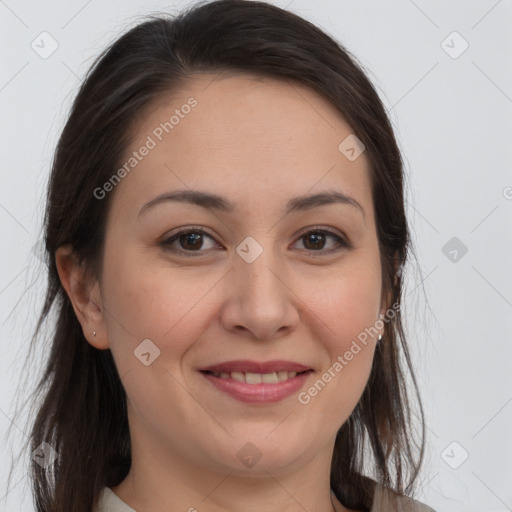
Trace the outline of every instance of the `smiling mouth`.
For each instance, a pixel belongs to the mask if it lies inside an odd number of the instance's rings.
[[[200,373],[219,391],[239,401],[249,404],[254,404],[265,405],[278,402],[296,393],[302,388],[309,377],[315,371],[311,369],[303,371],[279,371],[264,373],[242,372],[238,371],[226,372],[222,372],[210,370],[200,370]]]
[[[313,369],[300,372],[290,371],[282,371],[266,373],[238,372],[224,372],[202,371],[202,373],[208,374],[220,379],[231,379],[243,383],[256,385],[259,384],[278,384],[292,379],[299,375],[313,372]]]

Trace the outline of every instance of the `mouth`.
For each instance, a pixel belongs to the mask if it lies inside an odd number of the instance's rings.
[[[264,363],[259,363],[251,361],[232,361],[205,368],[199,369],[200,373],[218,390],[241,402],[250,403],[270,403],[279,401],[297,392],[303,387],[305,382],[314,370],[304,365],[287,361],[276,361]]]
[[[281,382],[285,382],[296,377],[298,375],[313,372],[313,370],[308,370],[300,372],[294,372],[282,371],[267,373],[240,372],[236,371],[230,372],[214,372],[206,370],[201,372],[220,379],[228,379],[252,385],[261,384],[277,384]]]

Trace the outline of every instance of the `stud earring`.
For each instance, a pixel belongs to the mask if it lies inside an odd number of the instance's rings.
[[[96,331],[93,331],[92,334],[92,336],[96,336]]]
[[[382,337],[382,334],[379,334],[378,339],[378,341],[381,341]]]

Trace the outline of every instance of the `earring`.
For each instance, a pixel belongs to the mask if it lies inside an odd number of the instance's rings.
[[[378,341],[381,341],[382,337],[382,334],[379,334],[378,339]]]
[[[92,336],[96,336],[96,331],[93,331],[92,334]]]

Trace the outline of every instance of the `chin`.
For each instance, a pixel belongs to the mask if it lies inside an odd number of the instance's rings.
[[[272,473],[281,469],[292,468],[295,464],[300,464],[300,459],[307,457],[303,451],[305,446],[304,439],[299,443],[300,436],[294,435],[281,436],[276,434],[273,439],[265,438],[272,429],[254,436],[247,435],[234,438],[227,441],[228,445],[222,447],[228,450],[224,452],[224,456],[219,460],[219,450],[212,454],[223,467],[223,469],[240,476],[258,475],[268,477],[268,472]],[[315,447],[314,453],[318,453],[318,447]],[[272,428],[276,427],[275,423]]]

